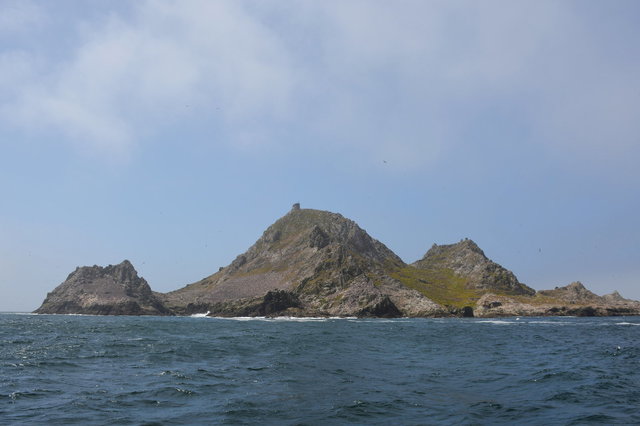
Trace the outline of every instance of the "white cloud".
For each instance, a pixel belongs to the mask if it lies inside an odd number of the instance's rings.
[[[239,145],[283,143],[269,136],[274,123],[296,124],[298,129],[326,138],[325,148],[359,156],[364,152],[374,161],[396,155],[398,161],[417,167],[437,160],[449,146],[470,143],[460,130],[473,125],[473,116],[498,103],[518,112],[534,139],[554,154],[582,153],[595,161],[603,154],[622,157],[637,145],[639,100],[638,91],[639,60],[631,43],[625,60],[609,55],[609,47],[621,39],[609,36],[617,30],[611,23],[591,32],[590,24],[598,20],[583,10],[579,3],[536,2],[528,3],[496,2],[348,1],[270,3],[150,0],[138,3],[129,17],[115,12],[101,22],[78,22],[79,36],[74,52],[62,63],[43,63],[41,52],[7,51],[0,54],[0,71],[0,92],[12,94],[2,106],[3,116],[30,128],[35,123],[53,129],[88,147],[125,153],[133,142],[156,129],[187,119],[183,107],[188,104],[223,124]],[[15,12],[25,22],[33,13]]]
[[[83,25],[82,38],[70,61],[54,66],[20,85],[21,89],[11,102],[4,104],[2,109],[5,116],[25,126],[41,125],[61,132],[81,144],[108,151],[126,152],[127,148],[153,120],[164,121],[163,113],[169,108],[180,111],[189,103],[194,107],[209,107],[214,104],[223,106],[220,113],[231,123],[241,125],[255,114],[270,115],[286,114],[291,84],[286,54],[271,33],[233,2],[218,2],[194,1],[176,3],[150,0],[140,6],[137,15],[126,21],[114,15],[93,29]],[[13,76],[0,76],[4,80],[0,87],[7,87]]]
[[[25,33],[34,30],[34,27],[41,25],[45,20],[43,10],[30,0],[0,0],[0,35],[7,35]]]

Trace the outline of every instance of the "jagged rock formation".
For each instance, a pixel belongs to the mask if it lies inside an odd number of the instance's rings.
[[[413,264],[416,268],[436,272],[446,270],[464,281],[464,286],[474,290],[500,292],[505,294],[520,295],[535,295],[535,290],[519,282],[515,275],[510,271],[486,257],[484,253],[474,241],[466,239],[455,244],[445,245],[433,245],[423,258]]]
[[[151,290],[147,282],[139,276],[131,263],[126,260],[117,265],[84,267],[80,267],[70,274],[65,281],[48,294],[42,305],[34,312],[44,314],[70,314],[123,315],[167,315],[171,313]]]
[[[253,246],[215,274],[175,291],[163,294],[153,292],[127,260],[116,266],[78,268],[46,298],[38,313],[64,313],[134,315],[184,315],[207,312],[215,316],[312,316],[407,317],[547,315],[640,315],[640,303],[622,298],[617,292],[604,296],[597,296],[578,282],[552,290],[536,291],[521,283],[513,273],[487,258],[477,244],[467,239],[448,245],[434,245],[423,258],[411,265],[405,263],[383,244],[370,236],[354,222],[338,214],[310,209],[301,209],[299,204],[294,204],[291,211],[268,228]]]
[[[475,315],[481,317],[520,316],[607,316],[640,315],[640,302],[625,299],[617,292],[603,296],[599,296],[586,289],[582,283],[574,282],[568,285],[550,290],[541,290],[531,297],[521,297],[499,296],[495,294],[485,294],[476,304]]]
[[[581,304],[599,302],[603,302],[602,298],[585,288],[581,282],[577,281],[563,287],[557,287],[552,290],[543,290],[539,291],[540,295],[559,299],[572,304]]]
[[[633,300],[622,297],[618,291],[615,291],[611,293],[603,296],[602,295],[602,299],[608,303],[621,303],[623,304],[628,303],[633,304],[638,302]]]
[[[403,261],[383,244],[371,237],[354,222],[334,213],[309,209],[301,209],[297,203],[289,213],[271,225],[248,251],[240,255],[228,266],[209,277],[166,295],[164,299],[166,305],[174,311],[187,314],[199,311],[209,311],[214,315],[222,315],[255,312],[263,302],[268,291],[279,290],[295,295],[297,303],[280,310],[280,314],[368,316],[434,315],[443,314],[446,310],[417,291],[407,288],[388,275],[387,271],[406,266]]]

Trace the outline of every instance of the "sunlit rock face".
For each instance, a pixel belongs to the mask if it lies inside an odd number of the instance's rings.
[[[162,303],[143,278],[139,277],[130,261],[126,260],[117,265],[81,267],[72,272],[65,281],[48,294],[42,306],[34,312],[45,314],[85,314],[108,315],[166,315],[171,313]]]

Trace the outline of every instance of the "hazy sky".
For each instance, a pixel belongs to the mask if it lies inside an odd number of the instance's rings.
[[[156,291],[173,290],[215,272],[253,244],[265,228],[289,210],[292,204],[343,213],[410,263],[420,258],[433,243],[446,244],[468,237],[476,241],[489,257],[515,272],[520,280],[539,290],[579,280],[599,295],[618,289],[624,296],[640,300],[640,5],[639,1],[424,1],[164,1],[56,1],[0,0],[0,310],[30,311],[78,265],[113,264],[128,258]]]

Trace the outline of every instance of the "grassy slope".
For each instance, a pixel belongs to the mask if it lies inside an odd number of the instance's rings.
[[[408,265],[401,268],[394,268],[387,271],[390,277],[398,280],[408,287],[418,291],[430,299],[440,304],[457,307],[472,306],[482,296],[483,292],[473,289],[466,288],[467,279],[457,276],[452,270],[445,268],[424,270]]]

